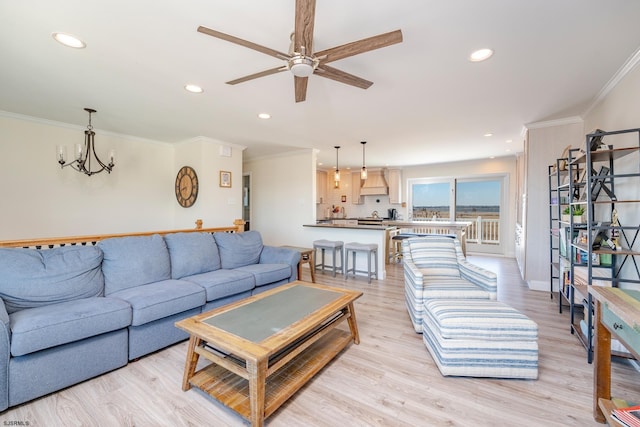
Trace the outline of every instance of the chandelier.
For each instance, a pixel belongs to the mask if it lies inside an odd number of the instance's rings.
[[[95,151],[95,133],[91,121],[91,114],[97,111],[88,107],[83,109],[89,113],[89,123],[85,132],[85,138],[84,145],[77,143],[74,150],[75,159],[67,164],[66,159],[67,155],[66,150],[66,146],[57,145],[57,160],[61,167],[71,166],[75,170],[90,176],[106,170],[109,174],[114,167],[115,151],[112,149],[109,154],[109,163],[106,164],[100,160]],[[95,162],[99,168],[92,171],[92,162]]]

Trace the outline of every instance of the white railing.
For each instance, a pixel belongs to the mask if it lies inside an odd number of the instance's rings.
[[[499,219],[483,219],[480,215],[471,223],[467,230],[467,242],[478,244],[499,244]]]

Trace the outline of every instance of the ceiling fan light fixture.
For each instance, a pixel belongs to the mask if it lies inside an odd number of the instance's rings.
[[[298,77],[308,77],[313,73],[315,69],[315,65],[313,59],[306,56],[299,55],[291,58],[289,62],[289,68],[292,73],[293,74]]]

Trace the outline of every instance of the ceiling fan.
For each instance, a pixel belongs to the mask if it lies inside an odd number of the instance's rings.
[[[329,66],[328,63],[366,52],[402,42],[402,30],[393,31],[317,52],[313,52],[313,35],[316,0],[296,0],[295,21],[295,27],[294,32],[291,36],[291,46],[288,53],[281,52],[223,33],[201,26],[196,31],[249,48],[286,61],[285,65],[263,71],[226,82],[228,84],[233,85],[288,70],[294,74],[295,102],[305,101],[308,81],[308,77],[312,74],[364,89],[368,88],[374,83],[364,79]]]

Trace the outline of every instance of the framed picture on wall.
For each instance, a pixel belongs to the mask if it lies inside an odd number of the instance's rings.
[[[232,176],[230,171],[220,171],[219,186],[222,187],[231,188],[232,184],[231,177]]]

